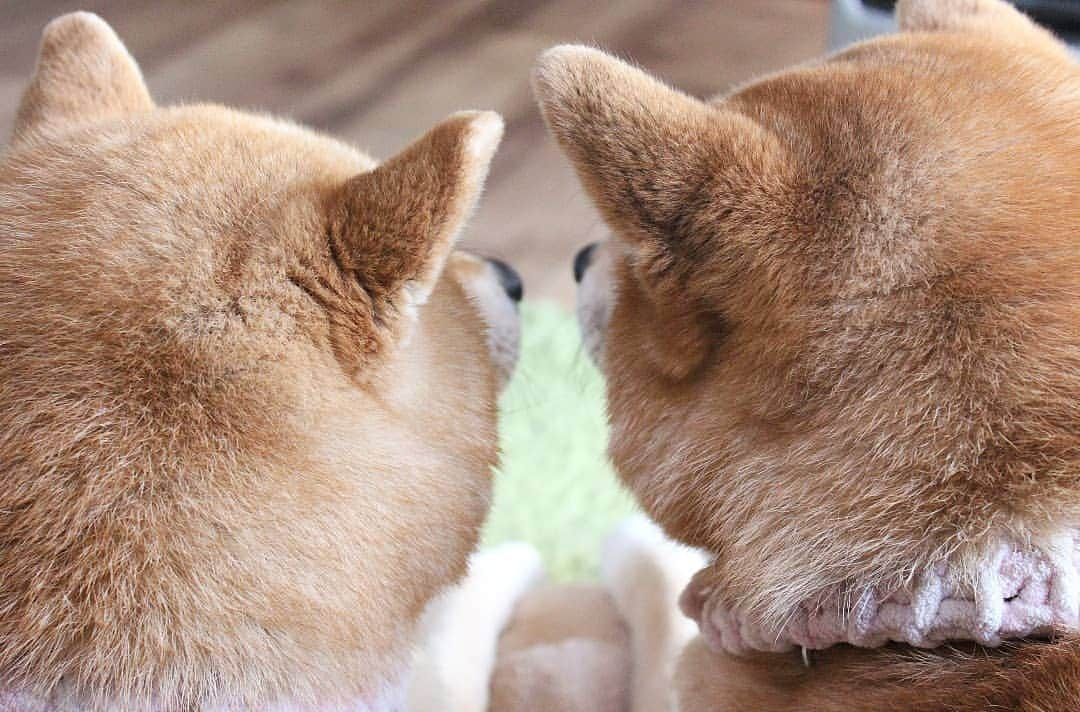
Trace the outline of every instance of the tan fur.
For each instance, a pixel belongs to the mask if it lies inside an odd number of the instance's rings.
[[[470,559],[468,577],[433,600],[425,611],[416,655],[410,669],[407,694],[403,710],[409,712],[428,712],[433,709],[448,712],[482,712],[489,709],[493,672],[500,649],[499,638],[513,617],[521,599],[542,581],[544,573],[539,552],[524,542],[507,542],[474,554]]]
[[[696,634],[696,626],[681,614],[676,601],[697,570],[708,562],[703,553],[680,545],[664,536],[659,527],[640,514],[623,522],[607,539],[602,554],[602,576],[628,628],[632,654],[631,703],[628,709],[634,712],[668,712],[675,698],[670,682],[681,651]]]
[[[490,469],[496,458],[495,401],[498,372],[488,353],[482,316],[468,290],[475,259],[448,252],[475,199],[501,128],[491,114],[457,114],[382,167],[352,148],[284,122],[207,105],[153,109],[134,62],[99,18],[75,13],[46,28],[38,69],[20,109],[14,142],[0,164],[0,628],[0,684],[46,691],[61,682],[88,704],[183,709],[220,702],[327,701],[374,694],[395,681],[425,602],[462,574],[490,498]]]
[[[699,102],[598,51],[577,47],[554,48],[541,58],[534,81],[545,118],[618,238],[598,255],[612,261],[611,314],[600,348],[613,431],[610,450],[622,478],[670,534],[717,556],[708,572],[735,605],[771,624],[798,605],[850,587],[902,584],[917,571],[948,558],[960,566],[1005,536],[1041,542],[1051,531],[1080,523],[1080,72],[1055,39],[997,0],[907,1],[898,8],[907,33],[862,44],[824,61],[765,78],[709,103]],[[956,708],[980,708],[963,660],[917,667],[924,683],[909,690],[929,705],[947,689]],[[979,665],[1057,710],[1053,684],[1007,673],[1021,659],[1036,666],[1072,653],[1068,644],[1006,654]],[[859,664],[889,667],[891,658],[869,653],[804,676],[841,700],[839,709],[882,709],[882,697],[855,696],[842,680]],[[685,685],[704,709],[806,709],[769,692],[769,678],[761,672],[762,702],[711,706],[697,691],[741,686],[718,664]],[[1075,668],[1064,664],[1060,685],[1080,686]]]
[[[810,654],[811,664],[807,666],[798,652],[789,654],[755,654],[743,658],[712,653],[699,637],[686,648],[674,683],[679,691],[680,711],[693,712],[738,710],[839,712],[893,710],[908,712],[983,712],[987,710],[1015,710],[1025,712],[1068,712],[1080,708],[1080,641],[1068,640],[1055,643],[1028,643],[991,650],[970,645],[955,645],[931,651],[917,651],[894,646],[869,651],[843,646]]]
[[[491,678],[490,712],[545,712],[549,710],[592,712],[668,712],[674,698],[671,681],[678,655],[696,631],[692,623],[680,614],[675,601],[692,576],[705,562],[702,554],[671,541],[641,515],[626,519],[606,540],[601,558],[603,587],[586,585],[540,588],[522,597],[499,642],[497,662]],[[482,624],[471,627],[483,631]]]
[[[626,627],[608,592],[599,586],[578,585],[559,587],[545,587],[526,594],[519,603],[512,620],[500,638],[497,663],[492,673],[490,707],[491,712],[525,712],[548,710],[571,712],[623,712],[629,709],[631,661]]]
[[[35,74],[20,103],[14,127],[14,141],[27,140],[35,135],[65,130],[76,124],[86,124],[152,110],[154,105],[137,65],[110,27],[97,16],[87,13],[74,13],[55,19],[44,31]]]

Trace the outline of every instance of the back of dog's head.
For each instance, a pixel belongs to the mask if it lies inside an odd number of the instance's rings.
[[[672,535],[717,554],[714,572],[736,604],[777,620],[842,583],[902,578],[926,565],[988,545],[992,536],[1038,537],[1076,523],[1080,500],[1080,165],[1080,73],[1062,45],[1002,1],[900,2],[902,34],[858,45],[827,60],[767,77],[710,104],[693,99],[598,51],[576,47],[555,48],[542,58],[534,80],[545,117],[616,236],[593,252],[581,289],[583,325],[607,378],[614,460],[623,479]]]
[[[210,106],[156,109],[131,58],[102,20],[80,13],[55,21],[46,30],[38,68],[20,110],[13,142],[0,168],[0,565],[0,672],[6,685],[47,689],[60,682],[86,699],[134,708],[147,699],[166,709],[287,697],[301,702],[373,695],[393,677],[408,651],[410,629],[432,594],[461,575],[487,507],[495,443],[495,395],[512,361],[516,320],[512,306],[491,304],[493,269],[451,247],[473,204],[502,129],[497,115],[456,114],[381,167],[347,146],[280,121]],[[495,350],[484,321],[506,340]]]

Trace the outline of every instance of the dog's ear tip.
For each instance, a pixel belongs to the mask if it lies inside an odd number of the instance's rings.
[[[560,44],[552,47],[542,52],[537,58],[532,74],[532,80],[535,93],[542,100],[557,94],[572,83],[571,77],[580,76],[587,65],[603,62],[618,61],[610,55],[597,48],[586,45],[574,44]]]
[[[109,53],[114,52],[130,56],[118,35],[111,25],[99,15],[88,11],[76,11],[53,18],[42,30],[41,41],[43,53],[73,51]]]
[[[80,10],[61,15],[50,21],[44,28],[44,33],[48,34],[70,28],[81,27],[87,27],[92,28],[96,31],[103,31],[113,34],[111,26],[99,15],[93,12]]]
[[[115,36],[116,34],[112,27],[100,16],[95,13],[87,11],[75,11],[58,16],[46,24],[42,32],[42,36],[45,41],[77,32],[82,33],[91,33],[97,35]]]
[[[501,115],[494,111],[481,110],[477,111],[461,111],[452,115],[449,120],[459,119],[467,122],[469,127],[466,148],[467,158],[472,161],[478,161],[486,163],[491,160],[501,141],[505,130],[505,123]]]
[[[596,47],[582,44],[565,43],[551,47],[543,51],[537,59],[537,66],[540,70],[561,68],[569,64],[591,59],[607,59],[611,56]]]
[[[1039,26],[1013,4],[1004,0],[898,0],[895,9],[896,23],[902,31],[917,32],[969,32],[1001,38],[1006,37],[1014,41],[1018,38],[1036,48],[1050,52],[1072,64],[1073,60],[1064,43],[1047,30]]]
[[[24,94],[16,116],[13,135],[16,142],[26,135],[51,128],[60,128],[152,109],[154,105],[137,64],[111,26],[98,15],[88,12],[72,12],[53,19],[43,30],[36,69]]]

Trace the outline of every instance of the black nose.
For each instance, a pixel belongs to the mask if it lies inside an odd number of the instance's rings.
[[[573,270],[575,282],[580,283],[591,262],[593,254],[597,246],[597,243],[591,243],[577,252],[573,262]]]
[[[519,274],[510,266],[506,263],[500,260],[492,258],[488,258],[488,262],[493,266],[496,272],[500,283],[507,295],[515,302],[520,302],[523,297],[523,283]]]

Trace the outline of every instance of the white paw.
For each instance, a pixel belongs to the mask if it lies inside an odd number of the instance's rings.
[[[482,712],[487,709],[490,677],[494,665],[499,638],[522,595],[542,581],[544,572],[540,554],[533,546],[520,542],[509,542],[474,554],[470,560],[469,573],[461,583],[445,592],[429,604],[424,616],[421,637],[406,698],[406,711],[439,709],[449,712]]]
[[[674,592],[674,600],[696,572],[706,565],[707,557],[701,551],[680,544],[668,538],[658,526],[643,515],[635,515],[623,521],[609,536],[604,544],[601,567],[603,580],[616,599],[630,602],[635,596],[635,592],[643,588],[660,588]]]
[[[602,575],[619,611],[630,629],[634,661],[633,688],[634,712],[670,709],[670,699],[675,662],[684,647],[697,633],[696,624],[682,615],[678,607],[678,597],[696,572],[707,564],[707,557],[701,552],[669,540],[658,527],[643,516],[636,516],[625,521],[610,535],[604,546]]]

